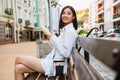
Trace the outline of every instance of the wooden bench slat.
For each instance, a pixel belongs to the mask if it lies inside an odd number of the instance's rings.
[[[37,77],[39,73],[37,72],[32,72],[34,73],[29,73],[25,78],[24,80],[35,80],[36,76]]]
[[[77,73],[78,80],[80,79],[81,80],[98,80],[96,74],[95,76],[91,70],[91,68],[89,68],[89,64],[81,57],[83,56],[80,56],[75,48],[74,48],[72,52],[72,55],[73,63]],[[72,75],[73,77],[74,72]],[[73,80],[75,80],[74,78]],[[76,74],[75,73],[75,75],[76,75]]]
[[[57,77],[51,76],[52,77],[48,77],[43,74],[41,74],[37,72],[32,72],[34,73],[29,73],[24,80],[47,80],[47,79],[50,80],[56,80]],[[65,76],[60,76],[59,75],[58,80],[65,80]],[[39,76],[39,74],[40,74],[40,75]],[[36,78],[37,78],[38,79],[36,79]]]

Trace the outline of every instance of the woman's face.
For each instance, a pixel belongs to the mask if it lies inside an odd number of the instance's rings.
[[[62,17],[62,20],[65,25],[66,25],[72,22],[75,17],[73,15],[72,11],[68,8],[64,9],[64,10],[61,17]]]

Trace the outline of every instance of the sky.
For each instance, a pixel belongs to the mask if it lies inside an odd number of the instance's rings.
[[[64,6],[69,5],[73,6],[75,9],[75,10],[79,10],[83,9],[88,8],[91,1],[92,0],[59,0],[59,4],[61,4],[64,8]]]

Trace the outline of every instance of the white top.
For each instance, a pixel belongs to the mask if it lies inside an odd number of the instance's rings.
[[[53,60],[60,60],[64,58],[69,58],[71,54],[71,51],[75,42],[77,35],[77,34],[73,26],[73,23],[71,23],[67,25],[61,30],[60,35],[59,37],[55,36],[55,35],[51,37],[49,41],[49,45],[52,47],[52,51],[43,59],[41,61],[42,66],[45,71],[45,75],[52,76],[56,75],[54,73],[53,67],[52,63],[53,65]],[[54,54],[55,56],[53,59]]]

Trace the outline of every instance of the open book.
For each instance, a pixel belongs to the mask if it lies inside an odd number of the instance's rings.
[[[40,28],[44,33],[45,34],[51,34],[47,28],[42,26]]]

